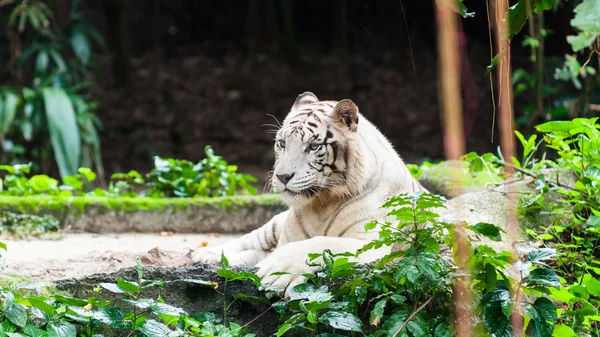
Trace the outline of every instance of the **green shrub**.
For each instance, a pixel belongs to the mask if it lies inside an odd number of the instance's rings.
[[[55,218],[53,216],[47,215],[40,216],[27,214],[17,214],[10,212],[0,211],[0,235],[5,236],[10,236],[19,239],[28,238],[32,236],[40,236],[49,232],[58,230],[60,227],[60,222]]]
[[[38,195],[42,194],[59,196],[86,195],[114,197],[126,197],[147,196],[155,198],[188,197],[207,197],[230,196],[241,193],[256,194],[256,190],[251,184],[258,180],[250,175],[237,172],[237,166],[228,164],[222,157],[216,155],[210,146],[205,147],[206,158],[195,164],[186,160],[166,159],[155,157],[155,166],[147,176],[147,183],[141,174],[136,171],[131,171],[127,173],[116,173],[111,176],[111,180],[107,190],[97,188],[93,190],[91,184],[96,178],[96,174],[88,168],[78,168],[77,174],[63,177],[61,185],[58,180],[45,175],[35,175],[27,178],[31,171],[31,164],[23,165],[0,165],[0,173],[4,172],[4,179],[0,174],[0,194],[17,196]]]
[[[369,223],[364,227],[369,231],[380,225],[379,239],[368,244],[355,254],[333,254],[326,250],[309,258],[323,257],[323,271],[311,277],[311,282],[296,286],[292,291],[290,301],[273,304],[282,315],[282,323],[276,336],[280,336],[294,329],[303,329],[310,335],[341,330],[367,333],[372,336],[454,336],[454,304],[453,287],[461,272],[452,266],[444,256],[453,255],[444,251],[444,245],[452,247],[455,233],[454,225],[439,221],[435,210],[444,207],[443,200],[438,196],[418,192],[393,197],[384,205],[397,220],[393,223]],[[471,288],[475,297],[470,308],[480,322],[474,326],[478,335],[512,336],[509,314],[513,308],[525,317],[528,336],[550,336],[556,317],[554,304],[545,296],[540,295],[560,286],[556,272],[546,267],[546,261],[554,255],[554,251],[545,249],[533,250],[521,257],[520,279],[514,281],[504,268],[513,261],[509,251],[497,252],[487,245],[470,246],[468,265],[473,277]],[[377,263],[360,273],[348,258],[374,248],[393,245],[402,242],[407,245],[386,256]],[[467,237],[471,245],[476,241],[476,234],[499,242],[501,229],[491,224],[482,223],[470,227]],[[511,296],[508,289],[538,294],[530,300]],[[333,287],[329,288],[337,280],[347,280]],[[518,289],[511,288],[514,283]]]
[[[47,3],[43,1],[11,1],[3,4],[10,13],[5,30],[16,33],[19,43],[14,45],[17,49],[12,51],[12,55],[20,55],[14,64],[29,85],[25,86],[0,86],[0,161],[4,163],[31,161],[43,165],[48,158],[53,156],[61,176],[75,175],[79,166],[95,167],[102,173],[102,167],[98,129],[102,126],[94,111],[99,106],[80,91],[89,84],[84,79],[92,65],[94,45],[104,48],[104,40],[78,8],[79,1],[72,2],[66,27],[59,27]]]
[[[159,157],[155,157],[155,167],[148,175],[150,190],[148,195],[156,195],[168,197],[221,196],[230,196],[235,194],[239,190],[245,191],[251,194],[256,194],[256,189],[249,184],[258,181],[253,177],[246,174],[237,173],[238,166],[230,165],[221,157],[216,155],[210,146],[206,146],[205,149],[206,158],[195,164],[185,160],[165,159]]]
[[[134,310],[128,311],[119,307],[111,306],[110,302],[102,300],[100,296],[82,299],[57,295],[47,298],[35,292],[44,285],[38,283],[16,284],[0,288],[0,302],[3,309],[0,313],[0,335],[14,337],[27,336],[31,337],[54,336],[70,337],[83,336],[88,337],[105,335],[110,328],[129,336],[163,337],[167,336],[230,337],[253,337],[254,335],[245,332],[246,327],[231,322],[225,326],[213,313],[199,313],[189,314],[184,310],[166,303],[160,298],[144,298],[140,296],[142,291],[151,287],[163,287],[163,281],[143,279],[143,271],[138,259],[138,280],[116,279],[114,283],[101,283],[96,292],[103,290],[122,295],[123,300],[131,305]],[[6,248],[2,243],[1,248]],[[212,283],[207,285],[213,287]]]

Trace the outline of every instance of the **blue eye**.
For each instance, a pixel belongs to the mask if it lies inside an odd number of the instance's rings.
[[[319,144],[311,144],[309,147],[309,148],[311,151],[315,151],[319,149],[320,149],[321,145]]]
[[[280,139],[277,143],[277,146],[280,148],[284,148],[285,146],[285,141],[281,140]]]

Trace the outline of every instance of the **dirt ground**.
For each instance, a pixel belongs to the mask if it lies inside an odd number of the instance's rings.
[[[155,234],[133,234],[64,234],[62,240],[4,240],[7,245],[5,272],[18,274],[46,280],[53,280],[77,277],[102,272],[113,272],[125,267],[130,267],[136,265],[136,258],[140,257],[143,265],[166,266],[191,265],[190,252],[204,243],[213,246],[226,242],[236,237],[236,235],[198,234],[173,234],[169,233]]]

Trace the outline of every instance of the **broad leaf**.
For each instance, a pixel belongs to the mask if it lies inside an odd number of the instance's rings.
[[[49,88],[42,88],[46,116],[48,127],[56,161],[60,171],[61,177],[77,174],[77,170],[81,153],[81,141],[78,128],[76,121],[74,108],[70,100],[65,91],[59,88]]]
[[[551,287],[560,288],[560,281],[558,276],[554,270],[547,268],[536,268],[530,272],[529,276],[525,280],[529,287],[535,286],[547,288],[545,287]]]
[[[551,323],[555,323],[557,319],[556,309],[553,303],[549,299],[541,297],[536,300],[533,305],[530,305],[528,309],[525,310],[531,319],[527,328],[527,335],[534,337],[551,337],[553,330]]]
[[[158,322],[154,320],[147,320],[139,329],[142,333],[148,337],[168,337],[171,331],[165,324]]]
[[[48,333],[48,337],[76,337],[76,332],[77,334],[76,327],[72,324],[68,322],[62,321],[57,323],[53,322],[49,322],[47,329]]]
[[[89,62],[91,54],[91,46],[88,39],[84,33],[79,27],[75,26],[71,32],[70,41],[72,49],[74,53],[83,65],[87,65]]]
[[[51,317],[55,315],[56,311],[53,306],[45,302],[44,297],[30,296],[29,297],[28,299],[29,301],[33,307],[37,308],[46,314]]]
[[[0,137],[6,135],[11,128],[17,112],[17,108],[19,103],[19,97],[12,92],[6,91],[0,95]]]
[[[505,289],[498,289],[486,294],[482,299],[483,311],[483,319],[486,329],[492,334],[497,337],[512,337],[512,326],[509,317],[511,310],[510,293]]]
[[[469,228],[469,229],[490,239],[497,242],[502,241],[501,232],[504,232],[501,228],[492,224],[486,223],[478,223],[477,225],[467,227]]]
[[[70,306],[81,307],[85,306],[89,303],[88,302],[80,299],[74,298],[57,295],[55,296],[54,297],[55,301],[59,302],[60,303],[66,304]]]
[[[319,321],[328,325],[335,329],[338,329],[346,331],[351,331],[362,332],[362,324],[360,320],[355,315],[345,312],[333,311],[329,311],[319,317]]]
[[[117,284],[117,286],[121,289],[127,292],[132,293],[136,293],[140,291],[140,287],[137,283],[128,281],[120,278],[116,278]]]
[[[556,249],[546,248],[538,248],[540,249],[535,249],[531,251],[528,253],[529,259],[530,261],[535,262],[542,262],[552,258],[556,256]]]
[[[16,303],[11,300],[6,300],[4,306],[4,314],[8,320],[18,326],[24,327],[27,322],[27,313],[26,309],[22,304]]]

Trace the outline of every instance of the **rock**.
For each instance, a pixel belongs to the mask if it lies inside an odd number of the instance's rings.
[[[486,174],[472,175],[469,171],[467,162],[458,160],[450,160],[442,162],[424,170],[418,179],[420,183],[432,193],[444,196],[448,198],[453,198],[462,194],[467,193],[481,191],[489,187],[493,187],[498,183],[502,183],[502,178],[495,176],[491,176]],[[453,181],[453,175],[462,178],[460,185]]]
[[[475,244],[487,244],[497,251],[506,250],[511,250],[512,246],[526,248],[531,245],[525,241],[526,236],[525,229],[551,225],[562,214],[549,212],[560,202],[562,195],[551,190],[545,194],[545,209],[523,209],[522,205],[538,194],[534,178],[527,176],[507,179],[502,185],[492,189],[485,189],[475,192],[465,193],[447,201],[446,208],[438,211],[442,220],[453,223],[465,222],[469,225],[475,225],[479,223],[491,223],[503,229],[507,233],[501,233],[503,241],[497,242],[471,232],[468,234],[476,239]],[[538,176],[544,175],[546,182],[553,182],[560,185],[573,187],[577,179],[572,172],[560,171],[553,169],[548,169],[537,172]],[[509,231],[507,219],[509,212],[514,212],[519,222],[520,233],[519,242],[509,242],[507,235]],[[509,207],[509,196],[514,196],[517,207],[511,211]],[[517,276],[513,269],[513,277]]]
[[[227,310],[227,320],[242,325],[252,322],[248,327],[248,332],[255,333],[258,337],[265,336],[271,336],[276,330],[279,320],[279,315],[268,305],[238,298],[230,307],[235,295],[240,294],[259,297],[264,296],[249,280],[228,282],[225,288],[223,280],[216,272],[220,267],[213,265],[199,265],[191,267],[168,268],[154,267],[144,267],[144,279],[151,280],[164,280],[164,288],[154,287],[143,291],[140,298],[151,298],[155,299],[160,295],[166,303],[181,308],[191,315],[203,312],[214,312],[218,317],[222,317],[224,306],[230,306]],[[137,280],[137,268],[126,268],[114,273],[92,275],[78,279],[68,279],[56,281],[57,288],[71,293],[77,298],[87,298],[99,295],[92,290],[102,282],[114,282],[116,278],[122,278],[128,280]],[[110,300],[111,304],[120,307],[131,309],[131,305],[121,300],[121,295],[112,293],[103,289],[100,295],[102,299]],[[210,287],[196,283],[190,280],[212,281],[217,283],[219,292],[225,293],[225,298]],[[257,268],[252,266],[232,266],[228,269],[239,272],[255,272]],[[129,331],[114,330],[112,336],[127,336]]]

